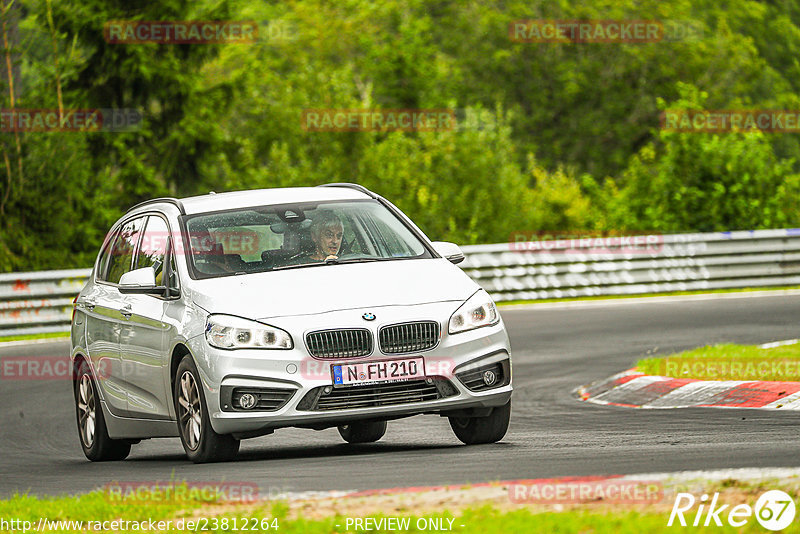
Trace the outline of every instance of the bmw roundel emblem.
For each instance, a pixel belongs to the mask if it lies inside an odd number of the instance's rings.
[[[367,312],[362,315],[362,318],[367,321],[371,321],[375,320],[376,316],[374,314]]]

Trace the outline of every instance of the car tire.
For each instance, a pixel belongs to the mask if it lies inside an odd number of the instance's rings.
[[[474,417],[468,418],[450,417],[449,421],[452,429],[458,439],[467,445],[493,443],[502,439],[505,435],[509,425],[511,410],[511,400],[507,404],[494,408],[489,416],[483,417]]]
[[[209,415],[203,389],[196,366],[191,356],[187,355],[183,358],[178,367],[174,380],[173,395],[179,433],[183,446],[188,458],[195,463],[206,463],[232,460],[239,451],[240,441],[229,435],[217,434],[211,426]]]
[[[98,388],[90,367],[87,362],[82,360],[79,366],[75,386],[75,395],[76,417],[81,447],[87,459],[94,462],[123,460],[130,454],[131,443],[124,440],[116,440],[109,437],[98,393]]]
[[[338,430],[343,439],[349,443],[355,444],[360,443],[369,443],[379,441],[384,435],[387,428],[387,421],[357,421],[344,425],[338,426]]]

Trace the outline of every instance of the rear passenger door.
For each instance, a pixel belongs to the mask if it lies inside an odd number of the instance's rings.
[[[88,352],[95,370],[98,385],[102,391],[104,399],[111,412],[118,416],[125,416],[128,412],[127,388],[125,382],[125,374],[119,348],[119,342],[122,329],[127,323],[127,319],[123,314],[125,302],[117,288],[120,276],[131,269],[135,250],[138,244],[145,217],[139,217],[124,223],[99,262],[92,290],[84,297],[87,325],[86,331]]]

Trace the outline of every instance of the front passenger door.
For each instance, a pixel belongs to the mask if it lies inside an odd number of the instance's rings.
[[[125,298],[128,317],[120,336],[121,357],[124,365],[129,411],[132,416],[153,419],[170,419],[171,394],[164,379],[170,361],[167,353],[167,326],[162,320],[166,307],[172,300],[160,295],[127,294]],[[157,285],[166,285],[164,279],[167,239],[170,234],[166,220],[159,215],[149,215],[135,260],[134,269],[152,267],[155,271]]]

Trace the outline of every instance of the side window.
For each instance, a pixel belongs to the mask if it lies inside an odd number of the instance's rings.
[[[106,280],[112,283],[118,284],[122,274],[131,270],[133,263],[133,257],[140,235],[144,218],[142,217],[128,222],[123,226],[120,232],[116,237],[111,251]]]
[[[108,270],[108,266],[111,255],[110,253],[116,238],[116,232],[107,242],[104,249],[102,250],[97,266],[96,276],[97,280],[105,281]]]
[[[148,267],[153,267],[156,275],[156,282],[160,285],[162,275],[164,268],[168,236],[168,228],[166,222],[161,217],[155,216],[149,216],[144,230],[136,257],[136,263],[133,269],[138,269]]]
[[[369,221],[375,234],[373,237],[378,241],[380,248],[384,248],[390,257],[409,257],[419,255],[423,250],[418,252],[411,249],[407,243],[398,236],[398,227],[402,228],[399,221],[392,221],[394,228],[388,225],[387,222],[376,217],[368,216]]]
[[[163,277],[165,269],[165,259],[169,235],[169,229],[165,220],[158,216],[149,216],[144,230],[136,257],[136,262],[134,269],[149,267],[153,267],[156,275],[156,285],[163,285]],[[174,289],[178,289],[177,274],[174,269],[175,263],[174,251],[171,257],[171,264],[173,267],[170,283],[170,288]]]

